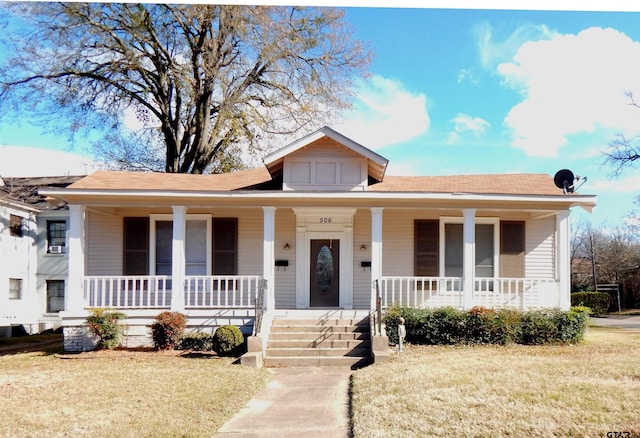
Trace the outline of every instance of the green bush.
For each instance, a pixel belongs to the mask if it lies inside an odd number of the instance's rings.
[[[556,310],[541,310],[522,312],[510,309],[495,310],[482,307],[476,307],[468,311],[462,311],[449,307],[430,309],[419,309],[390,306],[383,317],[390,343],[398,343],[397,327],[399,317],[405,318],[406,339],[408,343],[435,345],[468,344],[496,344],[503,345],[511,343],[527,344],[574,343],[582,340],[588,320],[588,308],[573,308],[567,312]]]
[[[591,308],[591,314],[598,315],[604,313],[610,308],[611,297],[608,293],[596,292],[579,292],[571,294],[571,306],[583,306]]]
[[[241,331],[238,327],[231,325],[226,325],[218,328],[213,335],[212,344],[213,350],[220,355],[230,355],[239,349],[239,347],[243,345],[244,341],[244,337]]]
[[[155,317],[155,321],[151,326],[153,343],[156,349],[165,350],[169,350],[174,349],[177,345],[186,325],[186,315],[179,312],[173,312],[165,311]]]
[[[91,315],[86,318],[86,322],[90,333],[94,336],[98,338],[98,348],[102,348],[113,349],[121,345],[124,328],[119,321],[127,317],[124,313],[101,308],[94,309],[90,309]]]
[[[213,351],[213,335],[205,333],[185,333],[181,336],[179,344],[177,348],[181,350],[206,351]]]

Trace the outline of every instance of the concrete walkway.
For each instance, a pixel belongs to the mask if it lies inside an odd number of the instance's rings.
[[[289,438],[296,437],[313,438],[317,437],[330,438],[348,438],[350,434],[349,405],[349,382],[352,371],[347,368],[317,367],[307,368],[275,368],[270,370],[274,376],[265,389],[261,391],[235,416],[220,428],[214,438]]]
[[[592,317],[591,322],[596,325],[621,328],[628,329],[640,330],[640,315],[607,315],[603,317]]]

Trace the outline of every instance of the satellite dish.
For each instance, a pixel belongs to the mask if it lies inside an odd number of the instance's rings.
[[[586,182],[587,177],[575,176],[571,170],[567,169],[562,169],[555,173],[554,182],[557,187],[563,190],[565,194],[569,193],[573,193],[576,189]],[[583,181],[577,186],[575,184],[581,180]]]

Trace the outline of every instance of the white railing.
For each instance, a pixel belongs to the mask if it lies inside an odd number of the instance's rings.
[[[475,278],[475,285],[472,298],[474,306],[480,306],[492,308],[515,308],[524,310],[529,309],[545,307],[559,307],[558,283],[553,279],[499,278]]]
[[[475,278],[470,302],[465,302],[465,297],[462,278],[438,277],[381,277],[380,284],[381,306],[385,308],[392,304],[409,307],[428,308],[448,306],[459,308],[470,308],[476,306],[480,306],[492,308],[514,308],[522,310],[545,307],[559,307],[558,283],[553,279],[497,278]]]
[[[185,279],[185,306],[188,308],[254,308],[256,298],[260,291],[262,276],[187,276]]]
[[[463,279],[455,277],[404,277],[406,276],[392,277],[386,276],[380,278],[380,287],[381,307],[385,308],[393,304],[410,307],[441,307],[445,306],[462,307],[463,303],[462,301],[463,297],[462,290]]]
[[[158,308],[171,309],[172,293],[172,281],[170,276],[85,276],[83,280],[86,307],[126,309]],[[186,308],[253,308],[256,297],[259,293],[262,276],[186,276],[183,289]]]
[[[84,276],[84,294],[87,307],[100,307],[126,309],[135,308],[171,308],[171,277],[167,276]]]

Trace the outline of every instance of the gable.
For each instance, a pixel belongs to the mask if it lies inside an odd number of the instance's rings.
[[[383,179],[388,160],[354,141],[347,138],[328,127],[324,127],[268,155],[262,160],[274,179],[282,175],[283,181],[283,190],[355,190],[359,191],[366,190],[369,180],[379,181]]]
[[[325,136],[283,158],[283,190],[365,190],[368,182],[367,162],[366,158],[332,139]]]

